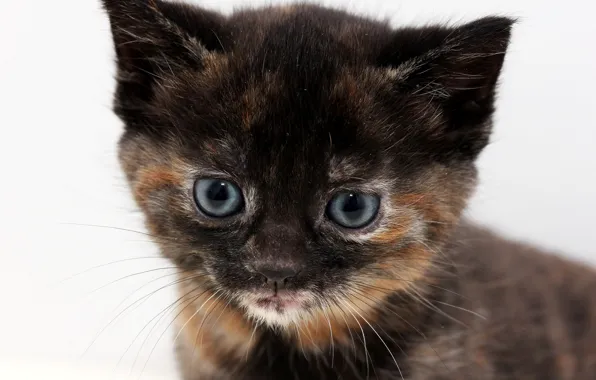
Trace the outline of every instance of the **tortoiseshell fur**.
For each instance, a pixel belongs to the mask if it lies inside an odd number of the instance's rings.
[[[111,20],[118,67],[115,110],[126,126],[120,145],[120,159],[136,200],[146,217],[147,226],[162,252],[180,268],[178,357],[182,379],[396,379],[419,380],[460,379],[594,379],[596,375],[596,276],[592,270],[501,238],[463,221],[461,216],[476,181],[475,160],[488,141],[496,86],[514,21],[490,16],[464,25],[393,29],[389,25],[328,8],[304,4],[239,11],[227,17],[195,6],[153,0],[102,0]],[[304,269],[288,283],[288,289],[305,293],[304,310],[266,314],[252,312],[250,291],[265,286],[247,267],[262,259],[299,263]],[[200,177],[222,178],[238,183],[246,200],[243,213],[224,219],[211,219],[198,211],[192,197],[193,182]],[[325,206],[334,192],[344,189],[373,193],[381,198],[379,217],[362,230],[346,230],[325,217]]]

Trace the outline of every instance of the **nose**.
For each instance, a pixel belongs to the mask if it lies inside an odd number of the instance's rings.
[[[296,268],[288,266],[286,267],[280,267],[262,266],[256,268],[257,273],[262,275],[266,278],[267,282],[276,283],[279,285],[283,285],[292,277],[296,276],[299,271]]]

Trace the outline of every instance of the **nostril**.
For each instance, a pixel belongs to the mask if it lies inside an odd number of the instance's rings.
[[[293,268],[287,267],[278,268],[266,267],[257,267],[255,270],[266,278],[266,282],[273,282],[277,284],[281,284],[285,285],[291,277],[293,277],[299,272]]]

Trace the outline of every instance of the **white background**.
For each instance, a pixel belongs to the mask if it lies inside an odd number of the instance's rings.
[[[137,379],[146,361],[142,379],[174,379],[175,368],[170,350],[172,333],[167,330],[148,361],[151,349],[172,318],[167,314],[152,331],[150,325],[127,352],[139,331],[173,299],[169,288],[163,289],[109,326],[87,352],[86,347],[110,320],[118,314],[117,306],[138,287],[153,281],[127,299],[123,306],[172,281],[170,264],[157,258],[136,259],[112,264],[60,281],[88,268],[128,258],[158,257],[155,249],[142,234],[99,227],[77,226],[71,223],[119,227],[142,231],[142,222],[130,199],[115,159],[115,145],[122,127],[110,110],[114,68],[108,23],[96,0],[4,0],[0,2],[0,298],[0,379]],[[596,264],[596,149],[596,44],[595,3],[590,0],[545,1],[501,0],[367,0],[344,2],[338,0],[334,3],[381,18],[390,17],[395,24],[453,20],[461,21],[493,13],[520,17],[505,67],[493,142],[480,159],[482,184],[470,208],[471,216],[511,236],[529,241]],[[204,0],[203,6],[230,11],[233,6],[255,4],[247,1]],[[127,278],[93,292],[118,278],[146,270],[151,271]],[[140,347],[147,334],[150,338]]]

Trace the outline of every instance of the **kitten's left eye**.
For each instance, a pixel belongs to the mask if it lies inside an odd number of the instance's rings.
[[[362,194],[354,192],[338,192],[331,200],[328,204],[326,212],[328,217],[337,224],[347,228],[361,228],[372,222],[378,213],[380,202],[379,197],[374,195]]]
[[[207,215],[213,217],[221,218],[230,216],[237,213],[242,209],[244,202],[242,192],[238,186],[228,181],[217,179],[200,179],[195,182],[194,189],[194,198],[199,209]]]

